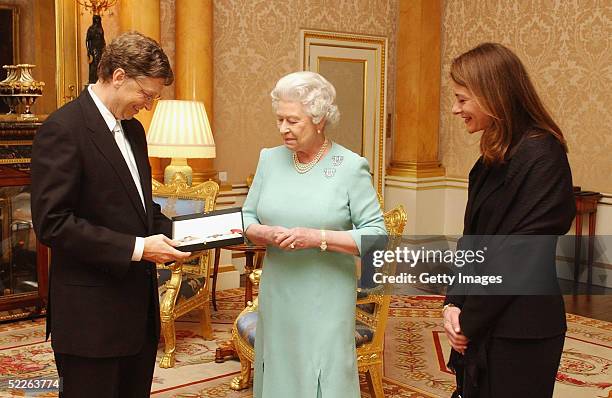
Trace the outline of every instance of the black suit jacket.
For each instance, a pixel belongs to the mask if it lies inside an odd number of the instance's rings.
[[[161,213],[160,207],[152,201],[151,175],[144,129],[136,119],[122,121],[122,127],[131,146],[140,176],[146,211],[126,163],[109,129],[88,92],[84,90],[78,98],[54,112],[39,129],[34,139],[31,168],[32,172],[32,210],[34,227],[39,240],[51,248],[49,303],[47,319],[47,337],[52,334],[52,345],[55,352],[90,357],[112,357],[136,354],[140,350],[148,333],[159,336],[159,308],[155,264],[145,261],[131,262],[136,236],[144,237],[157,233],[171,234],[171,223]]]
[[[464,235],[564,235],[569,229],[576,212],[572,183],[572,177],[566,154],[559,142],[551,134],[529,135],[514,147],[507,162],[495,168],[486,167],[480,158],[469,174],[469,191],[464,223]],[[464,334],[473,341],[489,335],[512,338],[543,338],[556,336],[565,332],[566,326],[564,304],[561,294],[548,295],[499,296],[471,295],[447,296],[446,303],[453,303],[461,308],[460,325]],[[547,268],[548,273],[556,276],[555,255],[553,248],[545,261],[536,265]],[[495,211],[484,220],[479,215],[482,205],[496,196]]]

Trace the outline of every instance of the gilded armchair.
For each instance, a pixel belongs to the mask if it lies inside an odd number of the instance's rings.
[[[213,339],[209,301],[211,262],[210,250],[195,253],[183,261],[178,261],[168,266],[161,264],[157,266],[162,335],[164,339],[164,353],[158,365],[162,368],[174,367],[176,343],[174,322],[177,318],[195,309],[201,309],[201,331],[204,339]],[[188,186],[185,178],[180,172],[169,185],[165,185],[153,179],[153,200],[162,207],[162,211],[167,217],[202,212],[208,212],[214,210],[216,198],[219,190],[218,184],[213,181],[208,181],[192,187]]]
[[[382,373],[384,338],[390,302],[390,296],[385,286],[381,285],[370,289],[358,289],[355,328],[355,340],[358,365],[359,372],[364,373],[372,398],[384,398],[382,383]],[[244,309],[235,320],[232,330],[233,345],[241,363],[241,374],[231,381],[230,388],[234,390],[241,390],[249,387],[251,380],[251,365],[254,360],[254,346],[256,330],[258,302],[257,298]],[[384,220],[389,236],[389,248],[398,244],[407,221],[407,215],[402,205],[384,213]],[[252,282],[258,284],[262,269],[257,269],[249,276]],[[392,268],[382,271],[392,273]]]
[[[357,296],[356,321],[356,330],[355,335],[357,347],[356,352],[359,372],[364,373],[372,398],[383,398],[384,394],[382,385],[384,338],[388,316],[391,296],[387,286],[380,285],[371,289],[358,289]],[[385,213],[384,220],[389,237],[388,248],[392,248],[399,244],[405,226],[407,222],[407,215],[403,207],[399,206]],[[395,270],[395,263],[385,265],[386,269],[381,270],[387,274],[393,274]]]

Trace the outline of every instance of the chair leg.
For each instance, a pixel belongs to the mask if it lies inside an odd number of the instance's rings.
[[[229,359],[234,359],[238,356],[232,340],[221,342],[216,350],[215,357],[215,363],[223,363]]]
[[[372,398],[384,398],[384,393],[382,383],[382,374],[380,369],[380,365],[372,365],[367,368],[365,373],[366,381]]]
[[[167,289],[160,303],[160,311],[161,327],[164,340],[164,352],[159,365],[162,368],[170,368],[174,366],[175,362],[175,351],[176,347],[175,328],[174,322],[175,318],[175,309],[177,293],[180,289],[182,281],[182,263],[178,262],[172,268],[171,278],[167,283]]]
[[[219,266],[220,256],[220,248],[215,248],[214,257],[213,271],[212,276],[213,281],[212,284],[212,301],[214,310],[217,311],[216,292],[217,279]]]
[[[250,386],[251,370],[251,362],[237,349],[236,351],[238,355],[240,361],[241,367],[241,375],[233,378],[230,384],[230,388],[235,391],[243,390]]]
[[[161,324],[162,333],[164,338],[164,353],[161,359],[159,364],[160,368],[172,368],[175,364],[175,353],[176,345],[174,319],[162,319]]]
[[[209,302],[205,302],[204,306],[202,307],[201,318],[201,327],[202,335],[205,340],[212,340],[214,339],[212,327],[210,309]]]

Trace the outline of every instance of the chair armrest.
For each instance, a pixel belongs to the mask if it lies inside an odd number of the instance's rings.
[[[377,304],[381,303],[382,300],[379,298],[368,296],[368,297],[357,299],[356,303],[357,305],[368,304]]]
[[[198,251],[196,252],[192,252],[192,254],[186,258],[179,261],[172,262],[168,263],[156,263],[156,268],[159,269],[165,269],[169,268],[173,270],[177,267],[182,267],[183,264],[192,260],[198,258],[204,254],[205,254],[204,251]]]
[[[249,276],[249,278],[253,284],[254,285],[259,285],[262,272],[262,269],[255,269]]]
[[[373,288],[365,289],[357,288],[358,296],[356,304],[368,304],[372,303],[377,304],[382,304],[382,297],[386,294],[391,294],[385,290],[385,285],[380,285]],[[359,293],[365,293],[365,296],[359,297]]]

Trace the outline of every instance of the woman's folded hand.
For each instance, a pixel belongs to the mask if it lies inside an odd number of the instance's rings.
[[[277,235],[275,240],[275,244],[282,249],[287,250],[293,250],[311,248],[319,246],[321,238],[320,237],[320,231],[310,228],[297,227],[295,228],[289,229]]]
[[[459,322],[459,314],[461,313],[461,309],[457,307],[449,307],[444,309],[443,314],[444,327],[445,333],[453,349],[463,355],[469,342],[468,338],[462,334]]]

